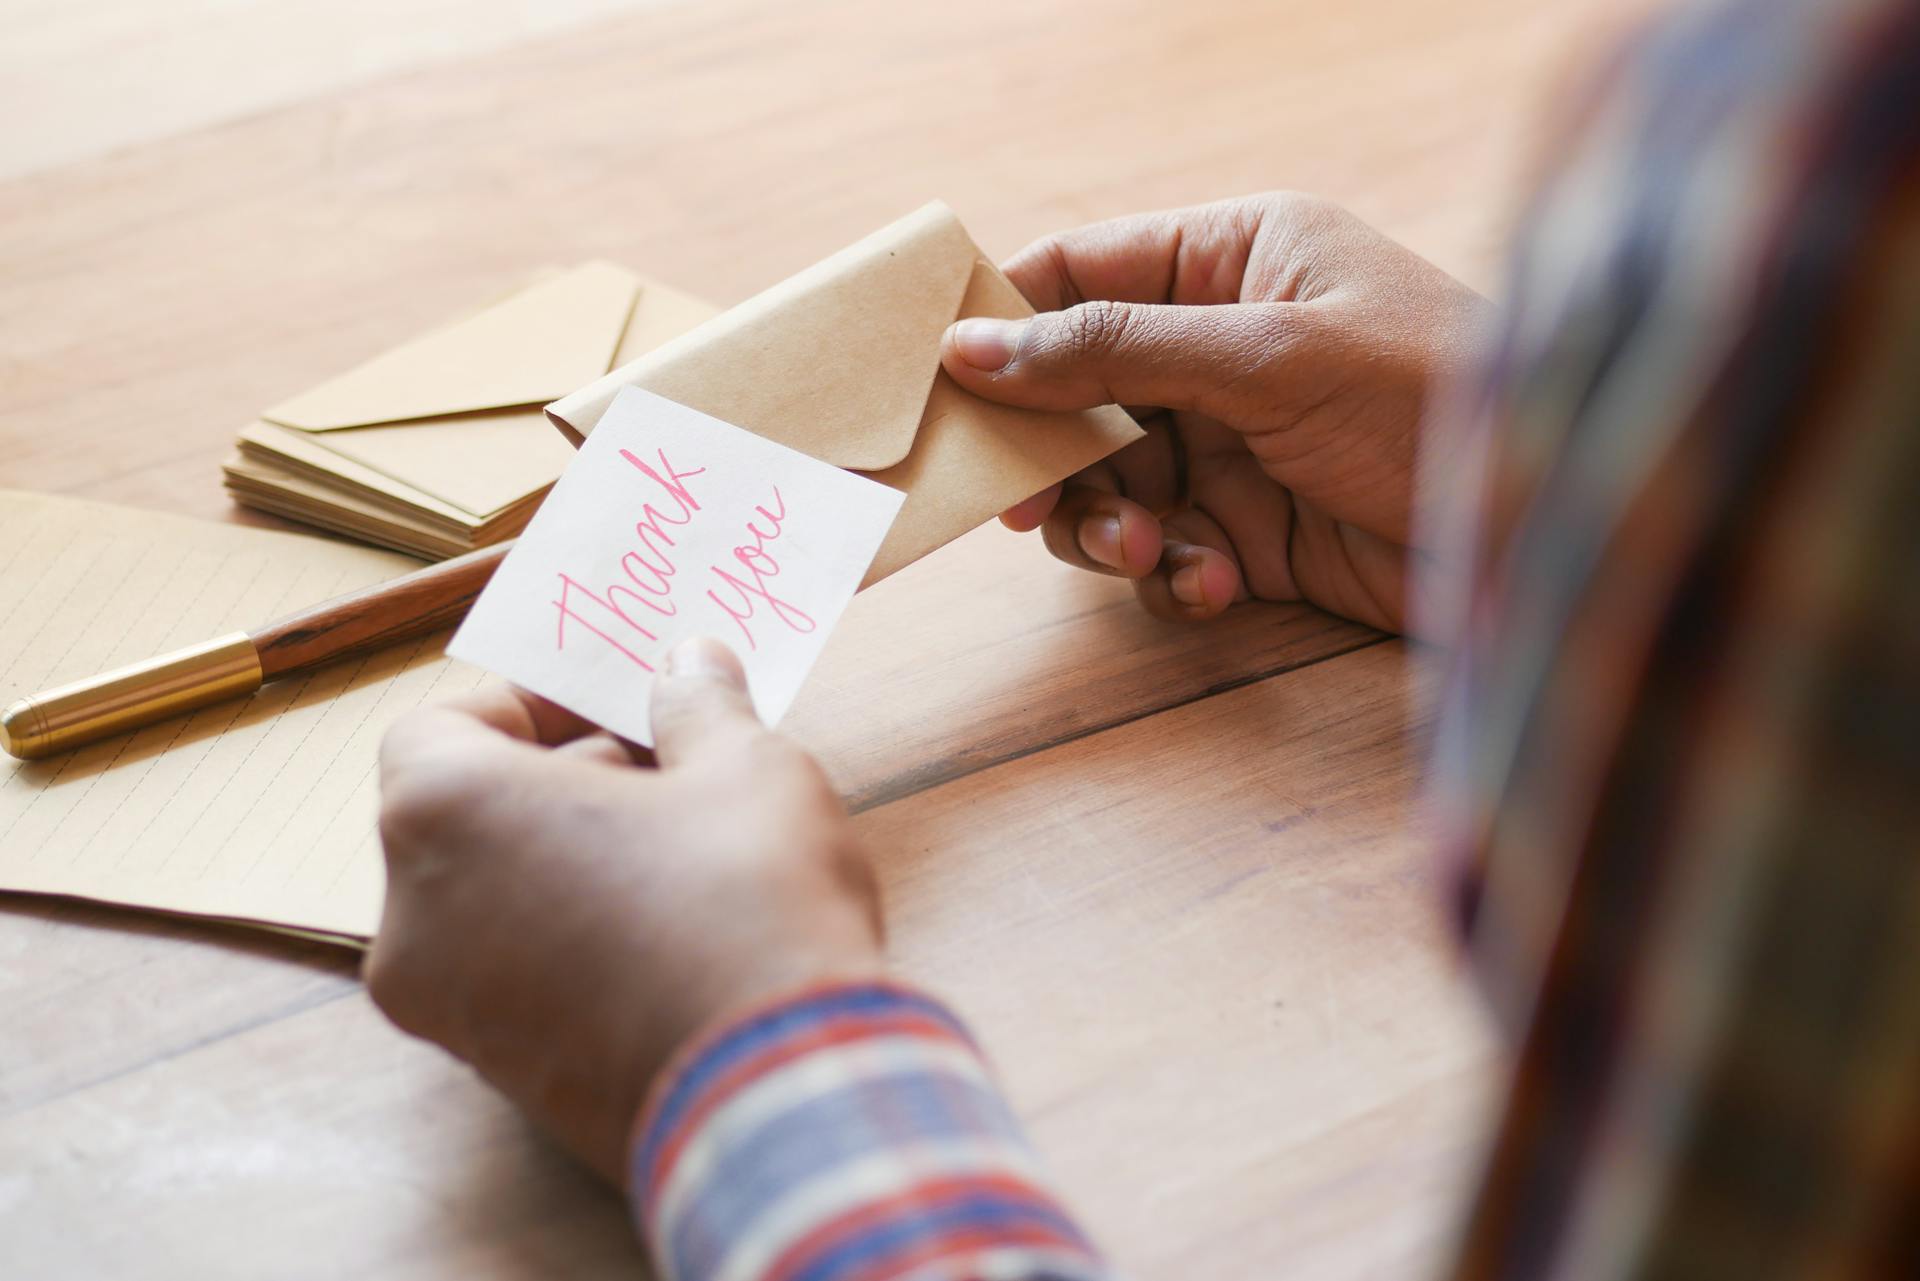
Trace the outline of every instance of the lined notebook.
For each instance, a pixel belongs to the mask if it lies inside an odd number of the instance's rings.
[[[24,762],[0,755],[0,890],[54,894],[274,926],[352,942],[375,932],[384,890],[377,830],[376,748],[387,725],[409,708],[475,687],[485,674],[443,657],[443,634],[267,686],[247,701],[224,704],[44,761]],[[0,705],[41,689],[261,622],[419,566],[405,556],[330,540],[224,525],[40,494],[0,490]]]
[[[235,452],[222,466],[227,489],[243,504],[433,560],[455,555],[517,535],[573,455],[572,447],[545,418],[541,407],[702,322],[717,310],[708,304],[607,262],[547,272],[504,298],[390,350],[271,408],[239,433]]]

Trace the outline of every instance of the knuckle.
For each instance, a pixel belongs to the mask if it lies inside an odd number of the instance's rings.
[[[1295,221],[1310,224],[1323,219],[1329,212],[1338,208],[1332,202],[1311,193],[1287,189],[1270,192],[1260,199],[1270,211],[1291,222]]]
[[[824,771],[813,757],[785,736],[763,729],[751,734],[742,746],[745,767],[756,777],[778,779],[792,797],[804,800],[815,799],[822,794],[831,795],[831,789]]]
[[[1071,272],[1066,261],[1065,249],[1061,237],[1055,233],[1031,242],[1006,261],[1003,270],[1034,306],[1042,307],[1042,299],[1034,296],[1037,292],[1044,297],[1046,291],[1027,287],[1038,281],[1054,281],[1064,285],[1071,281]]]
[[[1322,263],[1338,263],[1342,257],[1377,238],[1367,224],[1345,206],[1321,196],[1292,192],[1277,193],[1267,208],[1263,220],[1271,225],[1304,256]]]
[[[766,783],[784,783],[788,762],[788,752],[776,737],[756,731],[743,731],[737,738],[732,754],[742,775]]]
[[[429,740],[423,730],[423,721],[432,714],[417,708],[396,719],[383,734],[378,747],[378,764],[384,775],[406,767],[415,758],[422,743]]]
[[[1131,310],[1126,304],[1105,300],[1082,303],[1062,313],[1063,321],[1061,346],[1069,357],[1078,359],[1099,357],[1113,351],[1124,343],[1130,323]]]
[[[696,766],[702,785],[733,790],[742,778],[753,782],[753,795],[765,802],[765,809],[781,816],[801,811],[823,795],[838,804],[826,774],[812,755],[788,738],[755,722],[712,732]]]
[[[1251,371],[1273,372],[1279,369],[1303,339],[1314,331],[1316,314],[1304,309],[1275,306],[1246,307],[1239,319],[1239,332],[1231,336],[1231,341],[1239,348],[1243,364]]]
[[[657,734],[663,724],[669,733],[724,721],[729,718],[751,720],[753,715],[748,710],[742,717],[734,714],[740,711],[733,688],[714,676],[680,675],[654,683],[651,711]]]
[[[463,764],[476,754],[469,739],[457,732],[458,722],[451,722],[443,707],[418,708],[397,719],[381,737],[377,755],[379,774],[384,788],[406,778],[442,772],[449,767]]]
[[[739,833],[743,843],[778,861],[798,855],[804,858],[823,849],[822,833],[832,833],[835,842],[848,832],[844,805],[827,772],[813,756],[787,738],[769,731],[762,731],[742,740],[723,767],[726,788],[731,791],[741,776],[754,780],[754,803]]]
[[[712,696],[711,680],[691,674],[663,673],[655,678],[652,689],[653,712],[656,716],[665,715],[691,714],[695,708]]]
[[[470,772],[447,769],[413,770],[389,779],[381,789],[379,819],[381,837],[390,863],[425,846],[470,813],[484,784]]]

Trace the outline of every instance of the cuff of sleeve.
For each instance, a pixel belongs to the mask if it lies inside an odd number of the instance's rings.
[[[1047,1191],[1034,1157],[966,1030],[942,1004],[911,988],[886,982],[839,982],[808,988],[768,1003],[711,1031],[684,1049],[656,1083],[640,1116],[629,1157],[629,1198],[663,1281],[802,1281],[887,1278],[906,1274],[1080,1278],[1101,1275],[1087,1241]]]

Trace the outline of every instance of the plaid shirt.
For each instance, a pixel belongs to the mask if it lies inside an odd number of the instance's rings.
[[[1736,0],[1691,6],[1649,31],[1612,63],[1559,153],[1567,158],[1539,193],[1514,263],[1505,333],[1468,421],[1478,438],[1469,467],[1431,487],[1454,500],[1437,522],[1442,558],[1471,565],[1465,591],[1433,601],[1432,626],[1453,640],[1434,787],[1471,958],[1516,1046],[1512,1079],[1455,1269],[1456,1276],[1920,1277],[1920,4],[1912,0]]]
[[[1441,563],[1471,568],[1425,592],[1427,630],[1450,640],[1435,767],[1436,805],[1467,949],[1513,1042],[1512,1079],[1450,1272],[1456,1277],[1920,1277],[1920,1],[1724,0],[1691,5],[1623,50],[1576,111],[1519,240],[1504,331],[1484,384],[1456,405],[1429,529]],[[666,1281],[879,1281],[883,1278],[1096,1278],[1102,1265],[1051,1193],[966,1033],[934,1000],[897,986],[808,991],[737,1021],[688,1051],[655,1089],[632,1153],[633,1202]]]

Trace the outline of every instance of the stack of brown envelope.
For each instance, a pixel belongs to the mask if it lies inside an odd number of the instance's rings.
[[[950,209],[935,202],[548,406],[548,417],[576,440],[591,432],[622,386],[640,387],[907,493],[907,499],[864,580],[872,584],[1011,506],[1142,436],[1142,429],[1116,405],[1078,413],[1055,413],[998,406],[961,389],[940,368],[941,335],[953,320],[968,317],[1024,318],[1034,313],[1020,293],[983,255]]]
[[[472,316],[415,339],[273,408],[239,434],[238,451],[223,465],[226,487],[240,503],[430,559],[455,555],[517,535],[573,455],[572,447],[542,418],[541,406],[701,323],[716,312],[710,305],[606,262],[548,274]]]

